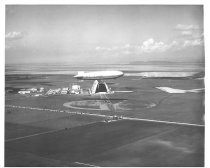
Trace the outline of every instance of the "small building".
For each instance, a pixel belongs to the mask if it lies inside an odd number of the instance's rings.
[[[49,90],[48,90],[46,94],[49,95],[53,94],[53,90],[51,89]]]
[[[43,94],[34,94],[36,95],[32,95],[35,97],[41,96]]]
[[[61,88],[57,88],[59,89],[55,89],[54,92],[55,94],[59,94],[61,92]]]
[[[80,90],[71,90],[71,94],[80,94]]]
[[[80,94],[80,85],[75,85],[77,84],[73,85],[72,86],[71,93],[74,94]]]
[[[67,90],[63,90],[62,89],[61,94],[67,94],[69,92]]]
[[[42,86],[39,91],[40,92],[44,92],[44,88]]]
[[[17,92],[20,94],[27,94],[31,92],[28,90],[22,90]]]
[[[27,89],[32,92],[37,92],[37,89],[35,88],[30,88],[32,89]]]
[[[72,85],[72,90],[80,90],[80,85]]]

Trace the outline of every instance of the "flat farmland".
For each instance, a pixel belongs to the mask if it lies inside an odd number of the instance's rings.
[[[43,96],[35,97],[16,94],[21,88],[44,87],[45,89],[66,87],[75,82],[71,75],[15,75],[6,78],[5,113],[5,166],[44,166],[48,167],[61,166],[65,167],[84,166],[158,166],[204,166],[204,92],[198,93],[172,94],[158,90],[156,87],[169,87],[181,89],[194,89],[204,87],[203,80],[185,79],[147,79],[136,77],[128,76],[107,82],[109,87],[114,91],[134,91],[131,93],[118,93],[108,96],[109,104],[106,98],[98,96],[76,95],[65,95]],[[103,122],[107,117],[115,114],[130,118],[107,123]],[[91,87],[93,81],[88,81],[79,83],[82,88],[86,88]],[[68,103],[71,106],[63,106]],[[88,108],[95,108],[95,111]],[[136,119],[144,119],[139,121]],[[181,125],[178,123],[185,123]]]
[[[167,166],[203,166],[204,163],[203,158],[203,135],[204,131],[203,128],[193,128],[178,126],[173,126],[165,124],[161,124],[139,121],[128,121],[124,120],[108,124],[102,123],[97,123],[84,126],[67,129],[56,132],[7,142],[6,145],[6,151],[12,155],[11,151],[15,152],[30,153],[40,157],[70,162],[72,163],[77,162],[88,163],[99,166],[106,166],[110,165],[117,166],[129,166],[127,165],[136,166],[148,166],[152,165]],[[25,166],[31,166],[30,161],[25,160]],[[16,166],[23,164],[21,163],[15,162]],[[191,161],[185,164],[184,160]],[[8,160],[8,166],[15,166],[10,164]]]

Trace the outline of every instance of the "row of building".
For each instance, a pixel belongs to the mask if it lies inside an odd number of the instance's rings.
[[[43,93],[44,92],[44,88],[42,86],[40,89],[34,88],[26,89],[22,89],[19,91],[18,92],[19,94],[23,94],[36,93]]]
[[[67,87],[64,88],[50,89],[49,90],[45,92],[44,88],[42,86],[40,89],[34,88],[26,89],[22,89],[19,91],[17,92],[20,94],[24,94],[37,93],[33,96],[45,95],[49,95],[64,94],[81,94],[82,92],[81,87],[80,89],[80,85],[72,85],[72,87],[71,88]]]
[[[66,88],[51,89],[46,92],[46,95],[50,95],[61,94],[81,94],[82,90],[81,91],[80,85],[72,85],[72,87],[70,88],[66,87]]]

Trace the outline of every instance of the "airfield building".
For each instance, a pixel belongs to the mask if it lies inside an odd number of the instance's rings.
[[[68,86],[67,88],[63,88],[61,91],[61,94],[67,94],[69,90]]]
[[[80,90],[80,85],[72,85],[72,90]]]
[[[53,90],[51,89],[47,91],[46,94],[49,95],[53,94]]]
[[[62,94],[67,94],[69,92],[67,91],[62,90],[61,93]]]
[[[71,92],[73,94],[79,94],[80,92],[80,85],[72,85]]]
[[[17,92],[20,94],[27,94],[32,92],[28,90],[27,90],[22,90]]]
[[[91,94],[102,93],[109,93],[110,91],[106,83],[104,82],[98,82],[98,80],[95,80],[91,89]]]
[[[61,89],[59,88],[54,90],[54,94],[59,94],[61,91]]]
[[[42,86],[39,91],[40,92],[44,92],[44,88]]]
[[[37,89],[35,88],[30,88],[32,89],[27,89],[32,92],[37,92]]]

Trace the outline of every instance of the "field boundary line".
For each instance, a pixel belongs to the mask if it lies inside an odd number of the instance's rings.
[[[142,118],[137,118],[123,117],[125,119],[130,120],[134,120],[145,121],[150,122],[163,123],[168,124],[181,125],[190,126],[205,127],[205,125],[199,124],[187,123],[179,122],[167,121],[161,120],[157,120]]]
[[[42,135],[50,133],[58,132],[62,130],[63,130],[65,129],[61,129],[57,130],[53,130],[45,132],[37,133],[30,135],[23,136],[21,137],[13,138],[5,140],[5,142],[10,142],[18,140],[32,137],[40,135]]]
[[[97,114],[93,113],[81,112],[72,112],[64,110],[47,109],[37,108],[31,107],[19,106],[9,105],[5,105],[5,107],[19,108],[35,110],[47,111],[56,112],[62,113],[62,112],[66,113],[75,114],[95,116],[104,117],[112,117],[111,115]],[[188,123],[180,122],[169,121],[161,120],[148,119],[144,118],[127,117],[123,117],[123,119],[131,120],[151,122],[160,123],[171,124],[175,125],[192,126],[201,127],[205,127],[205,125],[199,124]]]

